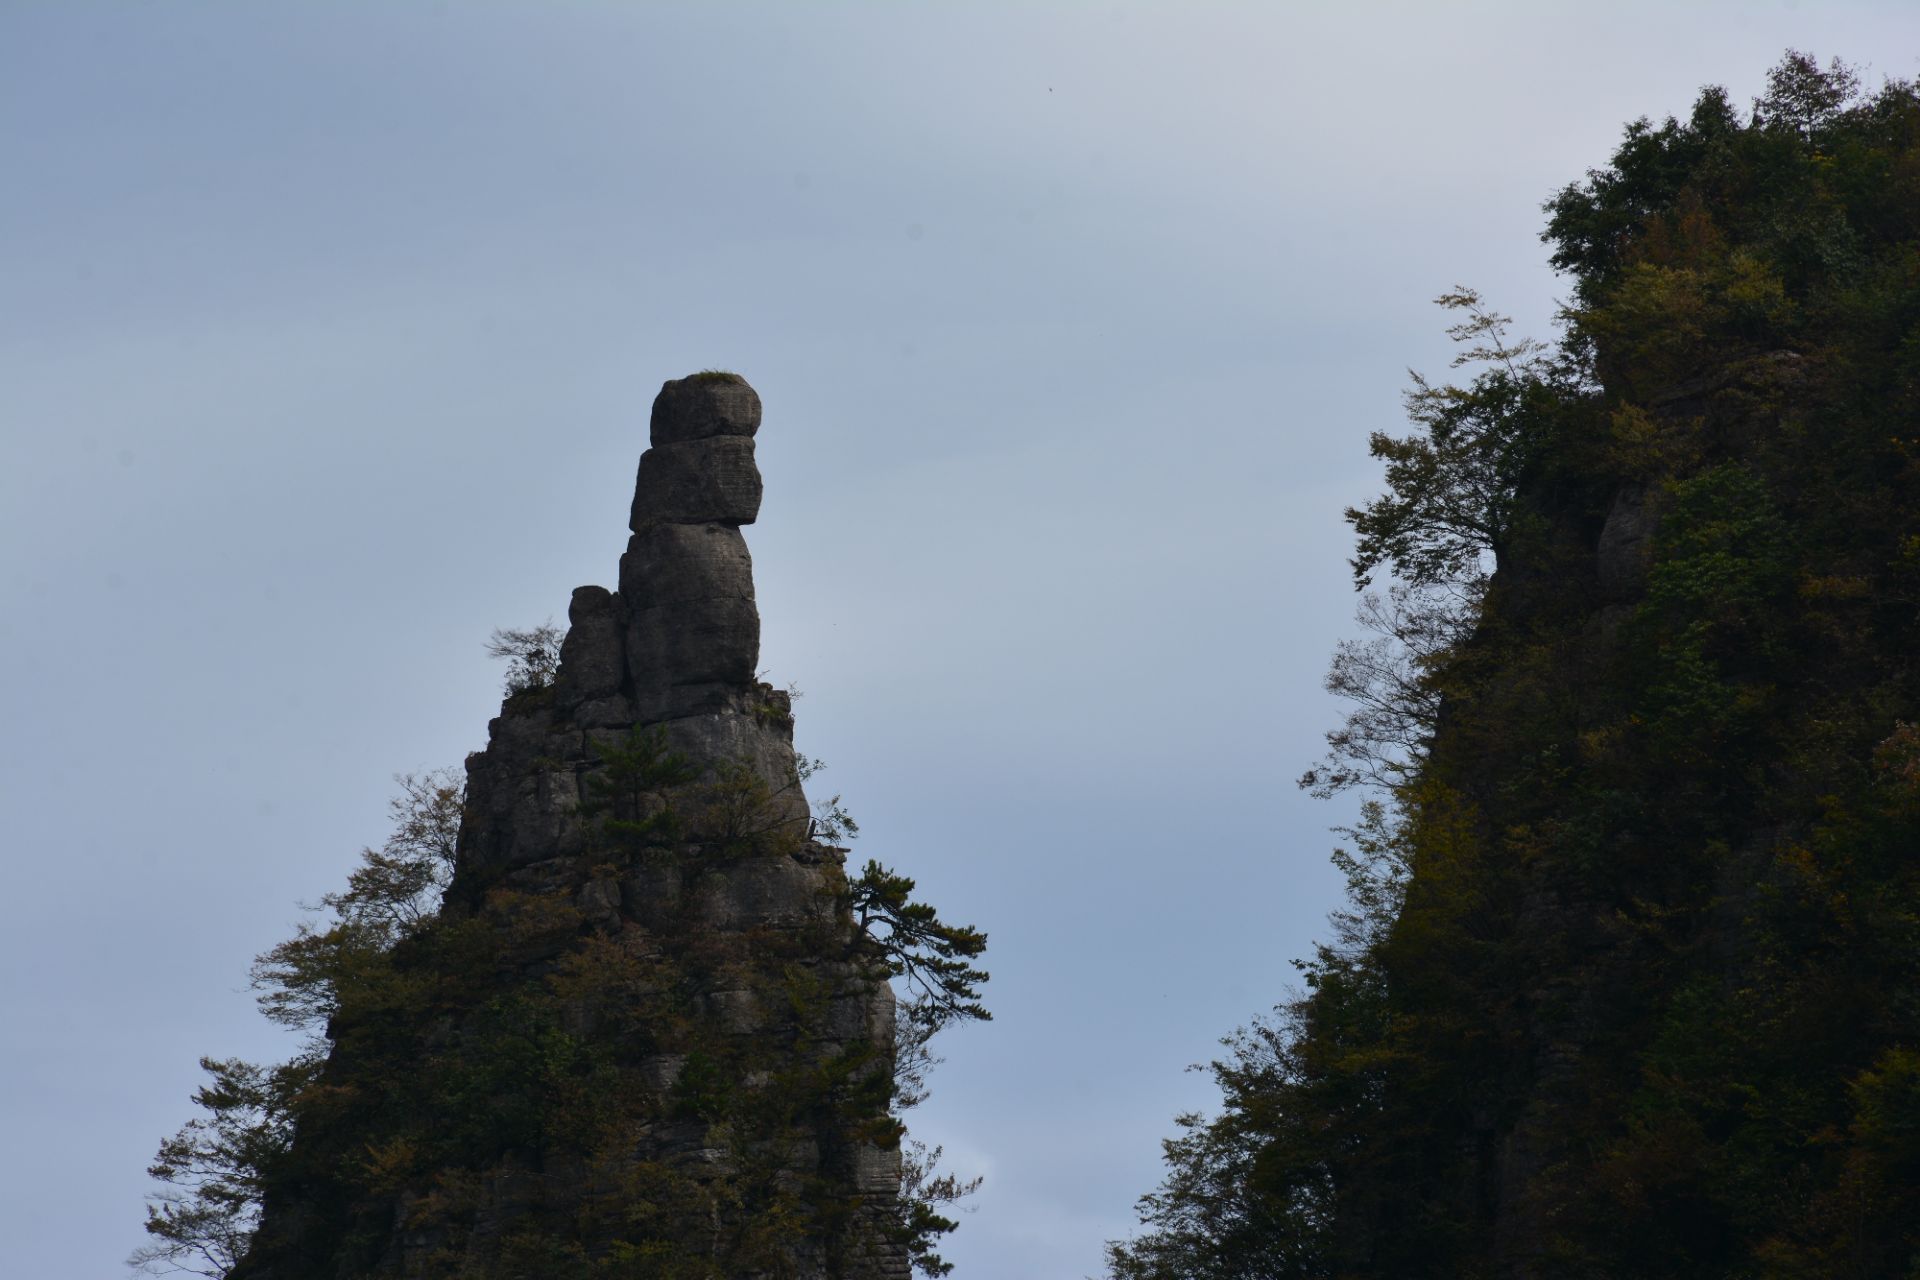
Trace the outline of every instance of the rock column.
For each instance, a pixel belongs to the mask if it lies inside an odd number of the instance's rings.
[[[641,457],[617,590],[577,588],[553,685],[509,695],[468,767],[468,786],[454,881],[435,927],[460,933],[459,974],[422,975],[421,989],[456,991],[413,1026],[384,1011],[377,1037],[343,1012],[324,1078],[344,1096],[464,1097],[476,1055],[494,1051],[504,1007],[564,1029],[569,1049],[617,1082],[604,1100],[499,1098],[507,1110],[532,1102],[551,1138],[477,1155],[407,1174],[391,1201],[368,1201],[347,1176],[369,1149],[398,1150],[396,1134],[466,1123],[459,1115],[388,1114],[302,1131],[295,1154],[315,1169],[297,1197],[271,1199],[243,1280],[517,1275],[528,1240],[592,1261],[650,1249],[717,1273],[822,1280],[905,1280],[909,1265],[897,1238],[900,1153],[886,1144],[885,1075],[893,1053],[894,997],[873,951],[854,927],[845,900],[844,852],[813,840],[794,760],[789,699],[755,679],[760,629],[743,526],[756,519],[762,491],[753,448],[762,408],[755,391],[736,375],[702,374],[666,383],[652,409],[651,446]],[[663,780],[635,783],[635,760],[675,757]],[[395,1081],[396,1061],[419,1074]]]
[[[619,563],[618,592],[591,585],[574,590],[550,706],[506,707],[491,727],[489,749],[469,761],[470,832],[463,861],[475,869],[525,864],[544,854],[577,848],[568,793],[579,793],[594,756],[592,744],[635,726],[659,727],[671,748],[704,765],[745,762],[766,786],[779,820],[804,833],[808,810],[796,775],[788,695],[758,683],[759,625],[749,553],[741,529],[758,515],[762,491],[753,438],[761,422],[760,398],[745,380],[731,374],[698,374],[666,383],[652,406],[649,449],[641,456],[629,520],[631,535]],[[563,769],[534,767],[540,761],[567,762]]]
[[[757,681],[759,627],[750,556],[741,529],[758,515],[763,486],[753,453],[762,407],[756,391],[735,375],[700,374],[665,383],[651,410],[650,445],[640,459],[616,593],[589,586],[575,590],[550,702],[506,707],[492,725],[488,749],[469,759],[469,816],[462,847],[461,880],[542,891],[588,893],[613,926],[663,937],[699,937],[698,947],[729,956],[714,971],[730,975],[696,997],[693,1010],[715,1035],[747,1038],[811,1058],[878,1052],[871,1070],[883,1070],[892,1053],[893,995],[864,962],[848,960],[852,922],[832,906],[845,855],[808,839],[808,808],[797,777],[788,696]],[[764,854],[737,860],[628,867],[617,885],[571,886],[576,852],[593,847],[588,814],[601,748],[637,728],[662,734],[667,745],[707,772],[744,766],[761,785],[759,827],[780,834]],[[821,1132],[792,1148],[790,1176],[838,1183],[857,1210],[852,1233],[793,1259],[799,1276],[905,1280],[907,1261],[886,1238],[900,1179],[899,1154],[835,1132]],[[798,1013],[769,998],[770,974],[792,971],[792,938],[808,931],[827,940],[825,953],[801,962],[830,997],[811,1012]],[[636,1149],[636,1159],[678,1159],[673,1146],[696,1140],[664,1133]],[[683,1056],[669,1052],[647,1067],[671,1091]]]

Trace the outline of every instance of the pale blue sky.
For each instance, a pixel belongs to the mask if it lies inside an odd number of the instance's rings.
[[[1373,492],[1366,433],[1396,427],[1406,368],[1445,371],[1435,293],[1463,281],[1543,333],[1560,287],[1543,264],[1539,201],[1607,156],[1626,118],[1685,109],[1708,81],[1746,98],[1789,44],[1903,77],[1920,72],[1920,25],[1909,4],[1281,4],[12,3],[0,12],[0,628],[14,678],[0,733],[0,808],[9,890],[0,908],[6,1053],[0,1056],[0,1209],[12,1275],[101,1280],[138,1244],[145,1162],[189,1112],[198,1054],[271,1056],[287,1047],[252,1010],[244,973],[382,832],[391,773],[453,763],[483,743],[500,676],[480,649],[490,628],[562,618],[573,585],[612,582],[649,401],[661,380],[715,364],[744,372],[764,396],[765,514],[752,530],[769,678],[801,687],[798,739],[863,823],[861,849],[915,876],[944,913],[989,930],[993,1024],[956,1032],[917,1128],[988,1185],[948,1251],[963,1278],[1060,1280],[1091,1274],[1158,1175],[1158,1142],[1209,1090],[1183,1067],[1281,996],[1337,897],[1326,828],[1348,816],[1293,789],[1337,713],[1319,679],[1352,610],[1341,509]]]

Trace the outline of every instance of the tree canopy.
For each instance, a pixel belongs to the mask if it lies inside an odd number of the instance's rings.
[[[830,877],[820,913],[844,926],[754,938],[771,997],[823,1018],[834,993],[818,962],[908,983],[897,1043],[826,1055],[752,1038],[705,1036],[689,1008],[724,958],[695,926],[608,930],[594,913],[593,876],[580,894],[491,889],[477,904],[446,902],[466,797],[452,770],[399,776],[392,835],[314,908],[317,919],[256,959],[252,976],[263,1013],[308,1038],[290,1061],[273,1066],[207,1058],[198,1116],[162,1145],[151,1172],[160,1184],[147,1211],[150,1240],[130,1261],[145,1272],[245,1277],[265,1254],[317,1273],[373,1271],[392,1244],[398,1195],[413,1238],[456,1238],[461,1224],[491,1206],[500,1167],[598,1170],[554,1211],[509,1217],[513,1234],[482,1251],[493,1276],[719,1277],[778,1267],[793,1239],[845,1219],[856,1206],[824,1179],[795,1179],[779,1155],[807,1133],[890,1147],[906,1138],[902,1114],[925,1097],[932,1035],[954,1021],[990,1017],[979,999],[985,934],[948,923],[912,896],[913,882],[870,860],[860,878]],[[591,785],[592,833],[584,864],[607,876],[621,863],[689,870],[779,852],[805,839],[778,816],[766,785],[738,761],[702,768],[668,748],[659,730],[638,729],[602,745]],[[913,1143],[904,1154],[905,1180],[887,1230],[923,1275],[948,1271],[935,1246],[957,1223],[941,1211],[979,1186],[938,1171],[939,1150]],[[689,1123],[729,1149],[729,1173],[631,1159],[635,1131]],[[472,1275],[473,1255],[447,1248],[423,1262],[431,1274]],[[714,1215],[740,1209],[753,1226],[723,1240],[713,1238]],[[846,839],[854,828],[834,797],[820,827]],[[278,1236],[263,1243],[263,1208],[279,1205]],[[649,1074],[663,1060],[680,1064],[670,1089]],[[315,1231],[332,1255],[306,1256]]]
[[[1351,901],[1274,1014],[1229,1038],[1218,1062],[1219,1111],[1180,1118],[1161,1187],[1141,1201],[1142,1232],[1111,1248],[1111,1274],[1123,1280],[1280,1277],[1899,1277],[1920,1266],[1920,862],[1920,730],[1920,359],[1920,88],[1897,80],[1868,92],[1846,66],[1790,51],[1747,112],[1708,88],[1685,119],[1632,122],[1610,162],[1550,198],[1544,239],[1573,288],[1557,350],[1474,343],[1480,372],[1462,387],[1413,382],[1408,437],[1374,436],[1387,492],[1352,511],[1359,583],[1388,572],[1392,595],[1370,607],[1374,640],[1341,648],[1329,684],[1358,704],[1310,786],[1371,785],[1376,798],[1337,856]],[[1423,591],[1476,584],[1445,626],[1407,625]],[[1463,289],[1441,300],[1496,336],[1491,315]]]

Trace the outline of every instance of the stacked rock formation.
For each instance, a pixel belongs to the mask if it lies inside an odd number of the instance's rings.
[[[552,686],[509,695],[482,751],[471,756],[457,867],[437,928],[480,938],[417,962],[442,989],[427,1025],[363,1031],[377,1016],[338,1016],[323,1082],[356,1097],[398,1057],[418,1061],[402,1090],[480,1107],[479,1136],[403,1165],[388,1191],[324,1185],[336,1163],[366,1163],[369,1152],[430,1150],[473,1116],[385,1117],[367,1100],[331,1134],[303,1117],[294,1144],[316,1171],[298,1195],[270,1195],[254,1248],[233,1277],[632,1275],[900,1279],[909,1273],[900,1233],[898,1134],[887,1115],[895,998],[848,913],[842,851],[813,839],[792,748],[789,698],[755,679],[760,628],[743,526],[756,518],[762,490],[753,447],[762,412],[756,392],[736,375],[702,374],[666,383],[653,406],[650,449],[641,457],[618,590],[576,589]],[[504,1078],[495,1045],[506,1033],[563,1062]]]
[[[804,831],[808,809],[796,775],[787,695],[756,682],[760,631],[749,554],[740,528],[757,518],[763,488],[753,451],[762,411],[758,394],[738,376],[706,374],[667,382],[653,404],[649,448],[640,458],[617,594],[595,585],[575,589],[550,705],[513,708],[491,724],[489,748],[469,760],[468,825],[462,840],[463,872],[524,865],[579,850],[584,832],[574,817],[594,755],[587,734],[657,725],[670,747],[707,766],[746,761],[769,790],[769,823]],[[571,762],[559,771],[532,767],[536,760]]]

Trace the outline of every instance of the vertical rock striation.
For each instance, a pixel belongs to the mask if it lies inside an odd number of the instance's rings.
[[[813,839],[792,748],[789,697],[755,680],[760,628],[743,526],[756,519],[762,491],[753,449],[762,409],[756,392],[736,375],[702,374],[666,383],[655,402],[616,590],[577,588],[554,682],[508,696],[484,750],[471,756],[456,871],[439,919],[395,963],[410,973],[404,1008],[341,1009],[321,1085],[340,1100],[298,1118],[290,1192],[270,1192],[254,1248],[233,1275],[243,1280],[367,1276],[776,1276],[899,1280],[909,1269],[898,1235],[899,1133],[888,1114],[895,1001],[883,971],[846,909],[843,851]],[[368,1153],[399,1152],[373,1176]]]

